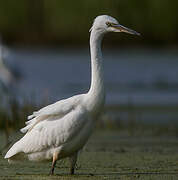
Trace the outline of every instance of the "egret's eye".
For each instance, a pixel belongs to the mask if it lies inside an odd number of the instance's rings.
[[[109,27],[113,27],[117,25],[117,24],[109,22],[106,22],[106,25]]]
[[[108,22],[106,22],[106,24],[108,27],[112,26],[112,23]]]

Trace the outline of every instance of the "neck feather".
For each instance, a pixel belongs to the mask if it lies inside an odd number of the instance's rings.
[[[91,32],[90,39],[90,43],[91,61],[91,84],[90,89],[88,93],[90,99],[94,105],[97,104],[99,105],[100,104],[104,103],[105,94],[104,87],[103,67],[102,58],[101,45],[104,33],[93,29]]]

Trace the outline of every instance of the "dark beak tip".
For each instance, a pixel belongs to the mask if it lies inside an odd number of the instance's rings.
[[[135,35],[142,37],[141,33],[135,32]]]

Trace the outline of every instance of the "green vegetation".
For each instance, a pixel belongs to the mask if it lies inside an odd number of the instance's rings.
[[[5,111],[0,112],[0,150],[4,149],[0,155],[0,179],[18,179],[26,180],[35,179],[39,180],[54,179],[99,179],[116,179],[131,180],[135,179],[150,180],[172,180],[177,179],[178,173],[177,134],[178,130],[176,122],[166,123],[148,123],[143,120],[139,114],[160,112],[161,113],[176,113],[177,107],[146,106],[136,107],[132,104],[128,104],[128,106],[111,106],[106,108],[105,111],[98,122],[95,132],[90,139],[80,156],[77,166],[76,175],[73,176],[69,175],[69,165],[67,159],[58,162],[54,176],[48,176],[51,164],[50,162],[48,163],[24,162],[17,164],[9,164],[3,157],[8,148],[2,149],[6,143],[5,133],[10,135],[9,141],[13,143],[23,135],[18,132],[19,128],[23,127],[26,118],[32,111],[40,108],[39,106],[29,102],[29,101],[20,106],[14,101],[12,101],[10,104],[12,115],[11,119]],[[122,115],[122,113],[127,113],[127,116],[117,116],[114,120],[113,115],[117,114]],[[48,104],[47,102],[43,102],[43,105]]]
[[[156,44],[154,43],[163,44],[176,44],[178,41],[178,28],[177,13],[178,1],[174,0],[171,1],[165,0],[134,1],[109,0],[84,0],[86,1],[78,0],[73,3],[63,0],[55,0],[51,1],[45,0],[30,0],[22,1],[24,0],[15,1],[8,0],[0,2],[0,31],[8,42],[22,42],[55,43],[64,42],[62,43],[79,44],[86,43],[88,40],[88,31],[95,16],[102,14],[108,14],[118,18],[121,23],[138,31],[141,32],[144,38],[144,43]],[[119,39],[122,44],[127,42],[132,43],[140,43],[141,39],[135,37],[135,40],[129,41],[132,37],[128,36],[126,39],[125,36],[119,37],[114,35],[110,37],[110,41],[117,43]]]
[[[178,173],[178,169],[177,138],[172,136],[173,137],[161,136],[163,137],[141,136],[131,136],[127,133],[116,131],[100,131],[94,133],[94,135],[90,138],[89,142],[80,155],[77,167],[76,174],[75,176],[68,175],[69,170],[68,161],[64,160],[58,163],[55,172],[55,176],[48,176],[49,171],[51,163],[43,163],[25,162],[18,164],[14,165],[14,164],[9,165],[6,160],[5,161],[1,155],[0,157],[0,164],[1,168],[0,175],[0,179],[30,179],[42,180],[49,179],[93,179],[112,179],[131,180],[135,179],[150,180],[172,180],[177,179]]]

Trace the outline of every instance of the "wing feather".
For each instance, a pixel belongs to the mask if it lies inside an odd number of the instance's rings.
[[[73,138],[77,137],[78,132],[79,134],[85,125],[88,119],[87,111],[81,106],[79,105],[73,110],[65,116],[63,118],[51,121],[46,120],[39,123],[28,133],[26,133],[24,137],[14,144],[10,150],[6,154],[5,158],[9,158],[21,152],[27,153],[27,154],[45,151],[46,150],[59,147],[59,146],[63,147],[62,146],[67,143],[73,142]]]
[[[26,126],[20,130],[23,134],[24,133],[31,131],[35,125],[36,126],[39,122],[41,122],[45,120],[51,120],[60,119],[77,107],[77,105],[81,102],[83,95],[82,93],[81,95],[77,95],[67,99],[59,101],[53,104],[47,106],[43,108],[38,111],[33,112],[33,114],[29,116],[28,117],[28,121],[24,124],[26,124]]]

